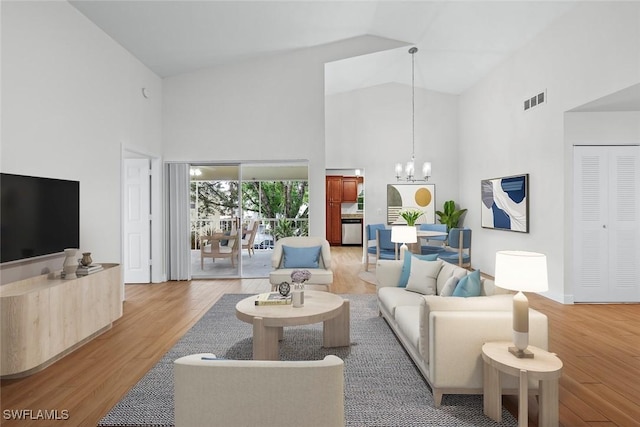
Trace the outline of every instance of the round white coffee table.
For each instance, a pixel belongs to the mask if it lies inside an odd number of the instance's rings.
[[[323,322],[323,347],[338,347],[350,345],[350,310],[349,301],[337,295],[328,292],[305,290],[304,307],[294,307],[290,305],[255,305],[256,295],[243,299],[236,304],[236,317],[240,320],[253,325],[253,360],[279,360],[279,348],[278,343],[283,334],[283,327],[303,325]]]

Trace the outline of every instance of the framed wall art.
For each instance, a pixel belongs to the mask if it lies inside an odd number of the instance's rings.
[[[528,233],[529,231],[529,193],[528,184],[529,178],[528,174],[524,174],[497,178],[481,180],[481,226],[484,228],[496,229]]]
[[[435,184],[387,184],[387,223],[391,224],[395,222],[399,219],[399,213],[402,209],[413,208],[421,210],[426,213],[416,220],[416,224],[428,223],[429,224],[435,223]]]

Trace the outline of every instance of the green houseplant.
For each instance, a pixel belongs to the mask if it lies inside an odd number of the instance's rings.
[[[408,209],[403,209],[399,214],[406,222],[408,226],[415,226],[416,221],[423,215],[424,215],[424,211],[418,210],[420,209],[410,208],[406,208]]]
[[[444,203],[443,211],[436,211],[437,216],[438,215],[440,223],[447,225],[447,232],[452,228],[458,227],[459,221],[461,217],[468,209],[464,209],[456,210],[455,203],[452,199]]]

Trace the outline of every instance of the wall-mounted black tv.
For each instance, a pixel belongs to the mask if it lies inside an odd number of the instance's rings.
[[[0,173],[0,253],[1,263],[22,260],[62,252],[67,248],[79,248],[79,191],[80,183],[76,181]]]

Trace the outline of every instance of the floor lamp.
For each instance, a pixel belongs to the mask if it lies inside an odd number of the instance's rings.
[[[408,248],[406,244],[411,243],[417,243],[417,232],[415,226],[393,226],[391,232],[391,241],[394,243],[401,243],[400,252],[400,260],[404,259],[404,253]]]
[[[509,347],[509,351],[519,358],[533,358],[533,353],[527,349],[529,340],[529,310],[528,301],[523,292],[542,292],[548,290],[547,265],[546,256],[540,253],[520,251],[497,251],[495,265],[495,285],[501,288],[518,291],[513,300],[513,331],[514,347]]]

